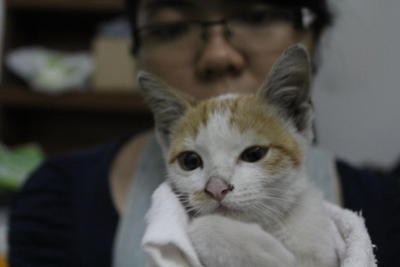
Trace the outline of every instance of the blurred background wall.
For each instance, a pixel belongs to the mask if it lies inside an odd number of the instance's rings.
[[[23,143],[38,142],[48,154],[64,153],[91,146],[126,132],[134,132],[151,126],[151,117],[134,91],[135,85],[125,77],[134,77],[132,62],[122,62],[121,58],[128,58],[129,42],[118,24],[122,11],[122,0],[8,0],[4,50],[5,56],[16,49],[31,46],[40,46],[62,52],[88,52],[94,59],[94,71],[89,81],[74,91],[53,95],[35,91],[24,81],[2,65],[4,77],[0,89],[0,141],[12,146]],[[400,54],[397,49],[400,45],[398,11],[400,7],[400,0],[330,0],[336,17],[334,26],[322,41],[322,64],[315,82],[315,102],[317,110],[317,134],[320,145],[351,162],[358,164],[370,163],[384,167],[392,167],[400,155],[400,111],[400,90],[398,85]]]
[[[322,64],[315,82],[314,97],[317,113],[316,119],[319,144],[345,159],[356,164],[371,164],[382,167],[392,167],[400,157],[400,86],[399,82],[400,74],[400,19],[399,15],[400,7],[400,0],[331,0],[331,4],[336,14],[335,25],[323,40]]]
[[[83,84],[56,93],[35,87],[2,64],[3,79],[0,88],[0,142],[10,147],[33,142],[40,145],[46,156],[75,151],[92,146],[123,134],[137,132],[152,126],[151,115],[135,92],[134,75],[134,60],[129,54],[129,34],[121,20],[123,0],[7,0],[6,5],[6,16],[3,58],[20,49],[35,46],[62,53],[84,52],[92,59],[93,71]],[[392,168],[400,156],[400,104],[400,92],[398,83],[400,55],[398,51],[400,43],[398,11],[400,7],[400,0],[330,0],[336,17],[334,27],[323,37],[321,56],[322,63],[315,81],[314,97],[317,111],[316,120],[317,137],[319,144],[343,158],[355,164],[369,164],[384,168]],[[54,73],[44,73],[48,83],[54,84]],[[54,58],[48,62],[54,65]]]

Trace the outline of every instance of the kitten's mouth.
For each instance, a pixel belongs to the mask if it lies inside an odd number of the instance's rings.
[[[223,214],[225,214],[229,212],[230,210],[229,208],[220,203],[219,202],[219,206],[214,210],[214,213]]]
[[[218,205],[214,210],[212,213],[215,214],[226,216],[234,218],[239,218],[243,216],[244,214],[243,210],[239,209],[238,207],[232,206],[226,203],[218,203]]]

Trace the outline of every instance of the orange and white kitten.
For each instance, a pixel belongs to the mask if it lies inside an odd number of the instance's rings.
[[[310,94],[310,66],[308,54],[302,46],[295,46],[288,49],[278,60],[273,67],[266,81],[254,95],[226,95],[202,101],[195,101],[164,84],[152,75],[143,72],[139,74],[139,83],[146,101],[154,113],[157,136],[162,147],[167,168],[168,176],[167,180],[192,218],[188,233],[203,265],[212,267],[227,266],[265,266],[266,260],[263,256],[263,252],[274,248],[263,247],[262,237],[257,231],[267,232],[275,238],[294,255],[294,266],[321,267],[334,267],[339,266],[333,239],[333,228],[322,205],[323,200],[320,193],[309,184],[305,167],[305,156],[312,137],[312,104]],[[260,226],[252,228],[243,225]]]

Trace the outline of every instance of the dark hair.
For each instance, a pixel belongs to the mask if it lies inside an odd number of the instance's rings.
[[[332,21],[332,15],[328,5],[327,0],[265,0],[266,2],[281,6],[294,7],[307,7],[316,15],[316,19],[312,25],[312,29],[314,33],[315,41],[318,42],[321,35],[327,27],[331,25]],[[140,0],[125,0],[125,11],[127,15],[131,28],[132,35],[134,40],[133,51],[135,52],[137,44],[135,40],[138,40],[135,37],[136,32],[135,29],[137,21],[137,12],[138,5]]]

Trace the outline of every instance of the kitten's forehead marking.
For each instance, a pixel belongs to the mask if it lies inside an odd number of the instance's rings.
[[[298,142],[288,128],[281,119],[279,119],[276,112],[274,112],[272,108],[255,96],[247,96],[242,98],[236,103],[230,105],[232,109],[232,115],[230,119],[230,124],[232,128],[237,128],[240,132],[244,133],[250,129],[255,132],[257,135],[266,137],[271,142],[270,146],[273,147],[289,157],[295,166],[299,166],[301,163],[303,155],[302,151]]]
[[[227,107],[229,106],[227,102],[235,101],[238,98],[233,96],[228,99],[223,99],[215,98],[201,102],[194,107],[190,107],[187,111],[185,115],[177,124],[173,132],[173,139],[182,141],[183,138],[189,137],[195,139],[199,133],[199,129],[208,125],[209,120],[214,114],[226,112],[228,110]]]
[[[288,153],[295,165],[299,165],[302,157],[302,152],[298,143],[282,122],[272,110],[267,110],[270,108],[255,96],[249,95],[242,96],[231,94],[201,102],[197,106],[190,108],[186,114],[177,124],[174,130],[169,159],[170,162],[174,161],[178,153],[185,149],[185,140],[189,139],[194,140],[198,137],[200,129],[203,131],[213,131],[214,136],[219,129],[214,125],[220,123],[220,131],[238,131],[242,134],[246,134],[250,130],[261,136],[264,136],[272,142],[274,146],[282,148]],[[212,125],[208,125],[210,121],[213,121]],[[225,134],[220,132],[217,134]]]

